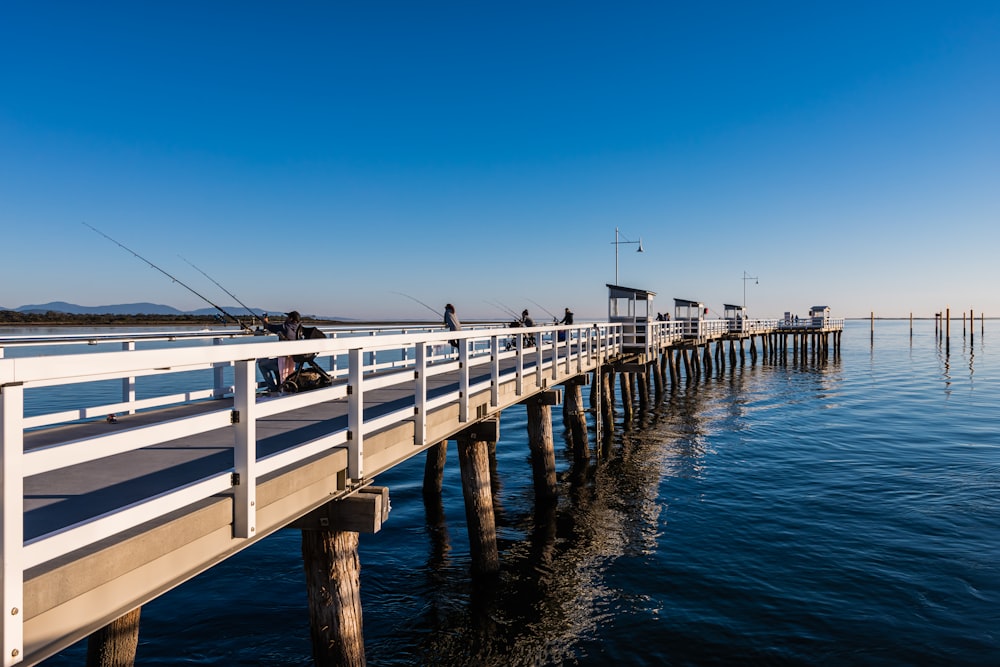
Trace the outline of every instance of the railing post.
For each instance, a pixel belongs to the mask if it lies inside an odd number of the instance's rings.
[[[490,339],[491,369],[491,394],[490,403],[491,407],[499,407],[500,362],[499,357],[499,336],[494,333]]]
[[[459,417],[459,423],[464,423],[468,421],[469,405],[470,377],[470,371],[468,361],[468,357],[469,339],[459,339],[460,346],[459,348],[460,382]]]
[[[129,404],[128,414],[135,414],[136,411],[134,405],[136,394],[136,380],[134,376],[122,378],[122,402]],[[135,351],[135,341],[126,341],[122,343],[122,351]]]
[[[543,372],[543,352],[542,337],[540,333],[535,335],[535,350],[536,366],[535,371],[536,387],[541,388],[545,386],[545,380]]]
[[[236,361],[235,368],[235,393],[234,398],[235,426],[234,467],[237,477],[234,481],[234,538],[249,538],[255,536],[256,466],[256,372],[255,359]]]
[[[0,471],[0,493],[3,503],[0,514],[0,569],[3,603],[0,613],[3,617],[2,638],[2,663],[5,667],[21,663],[23,654],[23,458],[23,386],[19,384],[10,384],[0,387]]]
[[[523,377],[524,373],[523,354],[523,337],[519,334],[514,334],[516,354],[516,373],[515,394],[519,396],[523,395]]]
[[[426,444],[427,428],[427,351],[428,347],[425,343],[417,342],[416,349],[414,395],[415,414],[414,431],[415,445],[422,446]]]
[[[559,371],[559,354],[558,337],[554,332],[551,338],[551,345],[550,345],[552,356],[552,361],[551,378],[554,385],[558,379]]]
[[[229,364],[221,362],[213,364],[213,388],[214,398],[221,398],[225,392],[224,379],[224,368]],[[218,337],[213,339],[213,345],[222,345],[223,339]],[[252,375],[254,382],[254,390],[256,390],[256,374]]]
[[[348,476],[353,480],[361,480],[363,473],[363,381],[363,350],[359,348],[351,348],[348,353],[348,455]]]

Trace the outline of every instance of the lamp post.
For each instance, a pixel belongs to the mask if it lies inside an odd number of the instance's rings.
[[[641,237],[639,241],[623,240],[625,241],[619,240],[620,233],[618,227],[615,228],[615,240],[613,243],[615,246],[615,285],[619,285],[619,273],[618,246],[622,244],[638,244],[638,248],[636,252],[640,253],[644,252]]]
[[[746,311],[746,284],[748,280],[754,280],[755,284],[759,284],[758,278],[754,276],[750,276],[747,271],[744,270],[743,275],[743,304],[744,314]]]

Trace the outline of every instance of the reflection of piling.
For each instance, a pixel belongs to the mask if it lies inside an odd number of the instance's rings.
[[[87,667],[112,667],[130,665],[134,664],[138,641],[141,606],[114,620],[109,624],[91,634],[88,639],[86,663]]]

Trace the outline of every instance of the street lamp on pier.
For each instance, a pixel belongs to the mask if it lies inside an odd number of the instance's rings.
[[[639,241],[624,240],[620,240],[620,235],[619,228],[616,226],[615,233],[615,240],[613,243],[615,246],[615,285],[619,285],[619,270],[618,247],[622,244],[638,244],[637,253],[644,253],[641,237],[640,237]]]
[[[746,284],[748,280],[754,280],[755,284],[759,284],[758,278],[754,276],[750,276],[747,271],[744,270],[743,275],[743,306],[744,314],[746,311]]]

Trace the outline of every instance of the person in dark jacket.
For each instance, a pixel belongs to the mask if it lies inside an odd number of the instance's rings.
[[[445,305],[444,320],[444,325],[451,331],[460,331],[462,327],[460,322],[455,312],[455,307],[449,303]],[[459,342],[456,338],[455,340],[450,340],[449,342],[453,347],[458,348],[459,346]]]
[[[564,310],[564,318],[557,324],[564,325],[574,325],[574,315],[567,306]],[[557,337],[559,341],[564,341],[566,338],[566,331],[559,331]]]
[[[283,324],[271,324],[266,313],[263,319],[263,328],[278,335],[279,340],[298,340],[301,336],[301,320],[299,312],[294,310],[286,314]],[[281,369],[278,358],[259,359],[257,363],[266,384],[269,393],[275,393],[279,391],[282,379]]]

